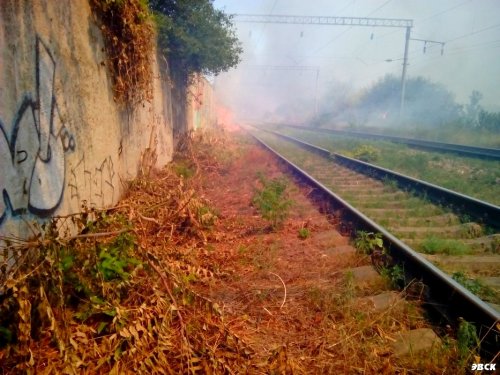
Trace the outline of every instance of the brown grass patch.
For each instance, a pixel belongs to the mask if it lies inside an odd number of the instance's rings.
[[[289,190],[296,207],[281,230],[272,232],[251,204],[259,170],[270,178],[283,175],[274,160],[245,137],[236,141],[223,134],[204,134],[185,139],[176,162],[164,170],[132,183],[127,196],[116,209],[90,213],[95,224],[89,228],[87,216],[81,223],[87,230],[81,237],[65,240],[48,237],[33,242],[37,247],[31,263],[18,269],[3,289],[0,305],[13,316],[10,327],[16,334],[17,341],[0,350],[0,368],[5,374],[20,371],[35,373],[157,373],[312,374],[335,373],[460,373],[464,367],[455,364],[456,354],[449,349],[429,358],[427,352],[417,358],[402,361],[394,357],[391,347],[397,332],[427,325],[417,304],[397,305],[384,312],[374,313],[360,309],[354,302],[358,292],[345,268],[367,264],[367,258],[360,256],[339,256],[335,249],[346,244],[346,239],[340,236],[326,245],[322,233],[333,230],[332,225],[305,197],[306,189],[297,186]],[[120,235],[119,230],[127,230],[133,239],[127,256],[139,260],[122,267],[129,276],[105,279],[97,266],[103,246],[110,249]],[[69,267],[90,290],[80,295],[65,269]],[[65,264],[62,250],[70,247],[80,267],[74,269]],[[178,161],[194,171],[190,178],[179,177]],[[305,240],[297,237],[297,230],[307,226],[311,235]],[[77,313],[89,312],[86,319],[77,318]],[[71,302],[66,297],[76,294]]]

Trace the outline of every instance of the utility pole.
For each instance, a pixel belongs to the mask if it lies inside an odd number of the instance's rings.
[[[407,27],[406,32],[405,44],[405,48],[403,62],[403,67],[401,83],[401,96],[399,117],[401,119],[404,112],[405,93],[406,87],[406,76],[407,66],[409,65],[408,60],[408,54],[409,42],[410,40],[414,41],[423,42],[424,44],[423,51],[424,55],[426,52],[427,44],[437,44],[441,45],[441,56],[444,52],[444,47],[445,43],[443,42],[425,39],[410,38],[411,27]]]
[[[408,55],[410,36],[411,31],[411,27],[406,27],[405,45],[403,63],[402,75],[401,82],[401,91],[400,106],[399,117],[401,121],[403,115],[404,109],[405,100],[406,80],[406,75],[408,63]]]
[[[314,115],[315,113],[315,119],[319,118],[318,117],[318,90],[319,72],[319,67],[316,71],[315,89],[315,110]]]
[[[402,116],[404,109],[406,79],[406,75],[408,63],[408,52],[411,30],[413,23],[413,19],[402,19],[355,17],[316,16],[279,15],[238,14],[236,14],[233,19],[238,22],[255,23],[301,24],[316,25],[351,26],[382,27],[389,27],[406,28],[405,44],[402,76],[401,80],[400,117]]]

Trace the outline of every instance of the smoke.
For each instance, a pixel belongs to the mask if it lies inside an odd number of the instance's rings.
[[[301,123],[335,111],[340,121],[348,121],[350,114],[337,110],[343,107],[347,109],[378,81],[388,74],[401,78],[405,33],[405,28],[334,26],[235,22],[244,50],[243,60],[239,67],[215,78],[215,87],[221,101],[235,112],[239,119],[253,121],[279,121]],[[411,40],[409,47],[408,79],[423,77],[442,86],[453,94],[459,104],[466,104],[472,91],[477,90],[483,94],[481,105],[489,111],[500,111],[500,63],[500,24],[496,16],[500,13],[500,2],[496,0],[469,1],[451,0],[434,1],[430,0],[344,0],[340,1],[264,0],[260,1],[216,0],[213,4],[231,14],[258,14],[395,18],[414,19],[414,25],[411,35],[413,39],[445,42],[443,50],[442,44]]]

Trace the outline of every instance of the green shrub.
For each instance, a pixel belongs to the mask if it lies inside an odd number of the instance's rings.
[[[498,297],[493,289],[488,286],[483,284],[481,281],[467,277],[463,272],[459,271],[452,274],[452,278],[456,281],[474,294],[485,300],[490,301],[494,303],[498,303]]]
[[[192,177],[195,173],[195,171],[193,167],[189,165],[189,162],[180,160],[175,162],[174,166],[174,170],[176,174],[180,177],[188,178]]]
[[[396,264],[397,265],[395,265],[391,267],[385,267],[381,269],[381,274],[382,276],[387,278],[392,286],[396,288],[397,287],[401,286],[404,282],[405,280],[404,269],[400,266]]]
[[[287,217],[293,201],[287,198],[287,191],[288,181],[284,178],[277,178],[270,180],[266,179],[263,175],[259,173],[258,176],[260,182],[264,188],[257,190],[253,198],[253,203],[259,211],[263,218],[271,222],[272,229],[276,229],[281,226]]]
[[[133,249],[134,243],[134,238],[128,233],[120,234],[110,245],[101,245],[98,257],[97,268],[102,275],[105,281],[116,279],[126,280],[129,275],[128,271],[131,266],[141,263],[136,259],[129,256],[129,251]]]
[[[427,238],[422,242],[421,247],[423,252],[427,254],[437,254],[458,255],[462,255],[470,253],[470,250],[468,246],[460,241],[448,239],[443,239],[432,236]]]
[[[457,342],[460,359],[464,360],[470,356],[470,354],[475,353],[479,346],[479,340],[477,336],[476,329],[474,325],[464,320],[461,320],[458,330],[457,337]]]
[[[383,250],[383,243],[382,234],[380,233],[367,232],[363,231],[358,231],[356,235],[355,246],[359,252],[369,255],[376,250]]]
[[[302,239],[306,239],[310,236],[310,232],[308,228],[300,228],[298,232],[298,237]]]
[[[353,158],[363,161],[368,162],[373,162],[377,161],[380,157],[381,154],[379,149],[376,148],[370,145],[362,145],[352,151],[352,154]]]

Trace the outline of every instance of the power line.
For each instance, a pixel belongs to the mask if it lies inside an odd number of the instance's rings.
[[[259,44],[264,34],[266,27],[267,29],[267,24],[264,24],[259,35],[259,36],[256,41],[256,44]],[[274,0],[274,2],[269,13],[270,14],[272,14],[278,1],[279,0]]]
[[[393,0],[387,0],[386,2],[368,14],[366,17],[369,17],[370,16],[384,7],[392,1]]]
[[[467,0],[458,4],[446,9],[434,14],[421,19],[421,23],[428,22],[428,20],[429,20],[440,15],[450,12],[470,2],[472,0]]]
[[[466,0],[433,14],[420,19],[417,24],[427,23],[432,19],[440,15],[448,13],[472,1],[473,0]],[[378,40],[382,39],[390,35],[392,35],[398,32],[400,30],[393,30],[378,36],[375,38]],[[361,49],[370,43],[370,41],[364,43],[359,47],[355,50],[355,53],[359,52],[360,48]]]
[[[448,13],[472,1],[473,0],[467,0],[456,4],[451,7],[438,12],[420,19],[418,23],[420,24],[428,22],[433,18],[434,18],[440,15]],[[400,30],[394,30],[383,34],[376,37],[378,41],[379,40],[391,35],[396,33]],[[358,51],[365,46],[371,42],[366,42],[356,49],[356,53]]]
[[[484,48],[488,47],[489,48],[496,48],[500,46],[490,47],[491,46],[495,44],[500,43],[500,39],[498,40],[483,43],[473,44],[475,45],[466,46],[449,50],[446,54],[455,53],[473,50],[473,49]]]
[[[321,68],[319,66],[303,65],[271,65],[263,64],[261,65],[241,65],[239,68],[247,70],[275,70],[296,71],[317,71]]]
[[[500,38],[499,40],[491,41],[483,43],[479,43],[462,48],[458,48],[447,50],[445,57],[460,54],[471,51],[478,50],[485,48],[493,49],[500,48]],[[429,62],[434,61],[439,59],[443,59],[442,55],[437,57],[428,58],[424,61]],[[417,63],[422,62],[423,57],[418,57],[412,60]]]
[[[466,38],[466,37],[480,33],[494,28],[500,27],[500,23],[498,24],[492,25],[476,31],[466,34],[456,37],[445,42],[448,43],[453,42],[460,39]]]
[[[336,13],[340,15],[342,12],[354,4],[355,0],[352,0],[347,2],[346,6],[345,6],[340,10]]]
[[[315,53],[321,51],[332,43],[340,38],[340,37],[344,35],[352,29],[352,26],[347,29],[344,30],[334,37],[334,38],[330,40],[325,44],[314,51],[312,52]],[[348,5],[349,6],[344,7],[339,13],[343,11],[349,7],[354,3],[354,0]],[[372,14],[370,12],[370,14],[368,16]],[[387,2],[392,1],[390,0]]]
[[[319,52],[328,46],[336,40],[348,32],[353,28],[351,27],[340,33],[335,37],[329,41],[324,45],[320,47],[312,53],[314,53]],[[389,0],[377,8],[373,11],[369,13],[366,17],[368,17],[374,13],[381,9],[393,0]]]

